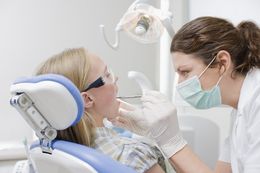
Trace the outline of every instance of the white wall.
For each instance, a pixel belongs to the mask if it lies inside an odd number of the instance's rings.
[[[260,24],[260,16],[259,12],[260,2],[259,0],[219,0],[218,1],[212,0],[200,0],[192,1],[194,0],[189,0],[189,18],[192,19],[196,18],[196,17],[208,15],[213,16],[221,17],[229,20],[235,24],[235,25],[242,21],[243,20],[252,20]]]
[[[83,46],[101,56],[101,58],[111,66],[118,75],[120,79],[118,83],[121,95],[128,94],[135,94],[140,93],[138,86],[133,82],[127,79],[127,70],[135,70],[144,72],[152,81],[158,89],[159,84],[158,65],[155,64],[159,62],[158,51],[158,44],[150,45],[145,45],[138,43],[121,33],[121,43],[118,51],[114,51],[109,48],[104,41],[99,31],[98,24],[105,24],[108,37],[113,43],[114,37],[114,27],[122,15],[134,0],[111,0],[107,1],[101,0],[22,0],[0,0],[0,55],[1,59],[0,68],[0,79],[1,83],[0,98],[0,103],[1,107],[0,112],[0,154],[6,142],[14,143],[22,141],[25,136],[31,138],[32,134],[25,122],[9,104],[9,88],[14,79],[20,76],[26,76],[31,75],[38,64],[52,55],[61,51],[66,48]],[[221,0],[216,1],[214,0],[171,0],[171,8],[173,12],[175,30],[179,29],[184,23],[199,16],[210,15],[227,18],[236,23],[243,19],[253,19],[259,24],[258,8],[260,5],[258,0],[231,0],[227,1]],[[218,125],[220,129],[220,144],[228,133],[229,127],[229,117],[230,109],[226,108],[216,108],[206,111],[199,111],[187,106],[184,106],[179,109],[180,114],[200,116],[207,118]],[[212,166],[212,161],[208,165]]]
[[[104,41],[100,33],[99,24],[105,24],[108,37],[114,42],[114,27],[133,0],[112,0],[108,1],[100,0],[25,0],[0,0],[0,55],[1,59],[0,68],[0,79],[1,83],[0,98],[0,103],[1,107],[0,112],[0,153],[3,152],[6,143],[21,143],[24,137],[31,138],[32,133],[24,121],[16,111],[16,110],[9,105],[9,88],[11,84],[17,77],[24,76],[30,76],[39,63],[53,55],[67,48],[78,47],[82,46],[99,55],[107,64],[113,68],[115,73],[119,76],[118,84],[120,89],[119,91],[120,95],[129,94],[138,94],[140,91],[136,83],[127,79],[127,70],[135,70],[143,72],[150,78],[154,84],[156,80],[155,67],[158,45],[143,45],[129,38],[123,33],[121,33],[121,42],[119,50],[115,51],[109,48]]]

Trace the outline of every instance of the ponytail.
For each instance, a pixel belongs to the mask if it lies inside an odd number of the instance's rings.
[[[241,42],[240,44],[241,46],[241,50],[238,56],[235,60],[235,71],[239,73],[245,74],[253,68],[260,68],[260,30],[258,26],[254,23],[249,21],[243,21],[245,22],[241,22],[237,27],[237,31],[238,30]]]
[[[260,68],[260,30],[258,26],[253,22],[247,21],[242,22],[236,27],[230,22],[224,19],[207,16],[197,18],[185,24],[175,35],[172,41],[170,52],[181,52],[187,54],[193,54],[200,58],[204,63],[205,65],[209,64],[212,59],[218,52],[222,50],[226,50],[230,55],[232,61],[234,65],[234,69],[232,74],[239,74],[246,75],[251,69],[256,68]]]

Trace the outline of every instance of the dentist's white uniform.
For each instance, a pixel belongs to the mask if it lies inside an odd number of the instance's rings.
[[[230,136],[226,140],[222,151],[220,156],[220,160],[231,163],[232,169],[232,173],[260,173],[260,69],[255,69],[248,73],[244,81],[241,89],[239,101],[237,110],[232,111],[232,116],[234,120],[233,125]]]
[[[231,133],[224,146],[219,159],[220,160],[230,163],[232,168],[232,173],[260,173],[260,69],[254,69],[249,72],[245,78],[240,92],[240,96],[237,110],[233,112],[234,121]],[[142,107],[138,109],[122,103],[120,114],[122,115],[121,121],[116,121],[117,125],[121,127],[126,128],[138,134],[152,137],[157,143],[168,159],[169,158],[182,149],[187,144],[180,132],[178,124],[177,112],[174,105],[163,95],[156,91],[147,91],[142,98]]]

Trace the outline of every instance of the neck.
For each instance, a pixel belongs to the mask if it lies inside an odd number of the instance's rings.
[[[221,87],[222,89],[222,96],[221,94],[222,99],[222,103],[230,106],[236,109],[237,109],[240,95],[240,93],[245,77],[245,76],[238,74],[233,78],[229,78],[224,81],[224,79]]]
[[[97,112],[90,110],[89,112],[90,114],[93,118],[95,122],[95,127],[104,127],[103,121],[104,117],[104,116],[99,115]]]

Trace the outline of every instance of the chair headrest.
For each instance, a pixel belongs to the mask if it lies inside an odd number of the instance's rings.
[[[25,93],[32,101],[34,105],[37,109],[44,117],[44,118],[53,128],[57,130],[61,130],[73,125],[77,123],[81,118],[83,114],[84,109],[83,105],[83,101],[79,91],[75,85],[67,78],[61,75],[53,74],[46,74],[27,78],[21,78],[16,80],[11,86],[10,90],[12,95],[16,95],[18,94]]]

